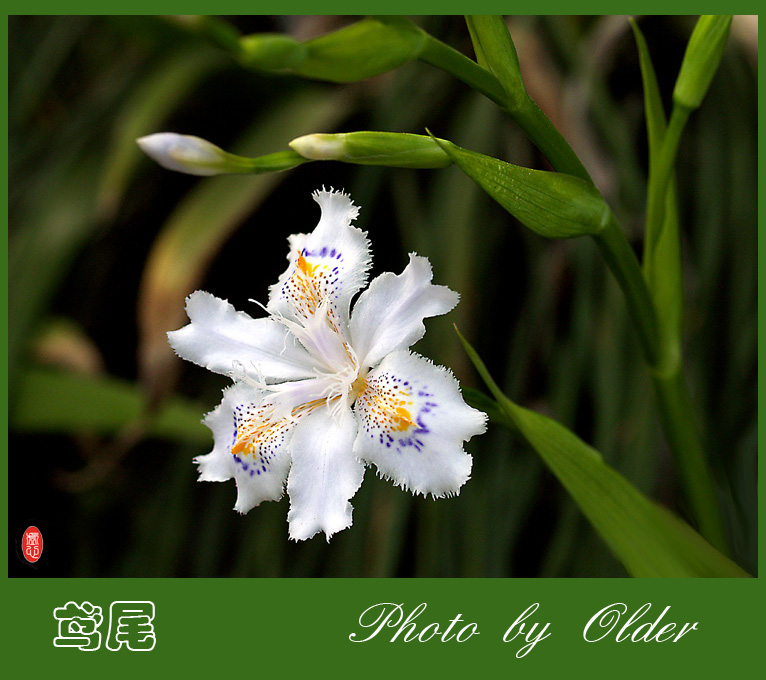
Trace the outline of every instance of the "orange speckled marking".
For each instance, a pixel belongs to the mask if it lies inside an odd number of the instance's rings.
[[[231,449],[231,455],[243,454],[251,456],[260,452],[263,447],[283,441],[285,434],[295,422],[295,420],[311,412],[316,408],[327,404],[327,399],[322,398],[313,400],[292,409],[291,413],[292,419],[284,418],[278,420],[274,418],[273,413],[269,408],[255,408],[248,411],[249,418],[243,418],[237,422],[237,437]],[[331,398],[330,403],[336,402],[339,397]]]
[[[300,314],[307,318],[314,315],[317,309],[326,296],[324,289],[327,278],[327,266],[320,264],[312,264],[301,253],[296,260],[296,268],[287,284],[285,293]],[[332,310],[328,310],[328,314],[332,314]]]
[[[313,277],[314,272],[318,265],[313,265],[306,260],[302,254],[298,258],[297,263],[298,267],[305,275],[309,277]]]
[[[406,430],[410,427],[413,427],[417,424],[412,420],[412,416],[408,410],[398,406],[395,410],[394,420],[398,421],[396,428],[398,432]]]
[[[243,453],[252,457],[264,447],[275,445],[282,440],[291,423],[286,419],[275,420],[270,409],[262,408],[249,409],[246,416],[241,415],[237,422],[237,437],[231,449],[232,455]]]
[[[400,389],[395,389],[387,385],[372,383],[365,381],[358,397],[358,406],[364,410],[367,418],[375,424],[380,430],[402,432],[418,426],[411,413],[411,409],[414,403],[408,390]]]

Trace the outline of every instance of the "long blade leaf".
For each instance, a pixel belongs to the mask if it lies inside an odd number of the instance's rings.
[[[600,454],[567,429],[550,418],[518,406],[504,395],[494,381],[477,353],[461,335],[460,339],[471,360],[500,406],[570,494],[585,515],[629,573],[636,577],[747,577],[747,573],[714,548],[690,527],[670,512],[647,498],[626,479],[604,462]]]
[[[646,279],[660,314],[658,319],[665,342],[674,347],[679,345],[683,312],[683,288],[681,264],[679,224],[675,181],[671,179],[668,189],[662,227],[659,235],[652,232],[661,226],[647,221],[643,266]],[[649,145],[650,182],[656,179],[656,172],[652,174],[652,167],[656,165],[660,152],[667,125],[656,75],[644,36],[635,21],[631,21],[639,56],[644,92],[645,113]]]
[[[91,433],[105,435],[115,434],[125,427],[143,421],[147,399],[138,385],[112,377],[91,376],[65,371],[55,371],[47,369],[30,369],[22,376],[18,398],[10,415],[10,429],[22,432],[39,432],[65,434]],[[194,444],[207,444],[212,441],[210,432],[201,422],[203,408],[175,397],[166,402],[147,424],[147,434],[165,439]]]

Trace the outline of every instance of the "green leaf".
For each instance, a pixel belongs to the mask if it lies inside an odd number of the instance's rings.
[[[683,287],[678,213],[675,181],[671,178],[668,188],[662,226],[647,221],[646,229],[643,270],[658,313],[658,321],[668,364],[675,364],[680,358],[680,343],[683,312]],[[644,91],[644,99],[649,149],[650,182],[656,181],[657,171],[652,172],[660,156],[667,125],[655,72],[644,36],[635,21],[630,19],[639,55]]]
[[[71,159],[56,166],[57,173],[51,172],[44,177],[45,199],[32,204],[27,214],[18,217],[15,232],[9,242],[8,313],[10,319],[8,341],[9,390],[14,392],[18,373],[29,341],[46,307],[59,288],[75,256],[98,228],[99,222],[95,219],[93,207],[94,201],[93,189],[100,177],[101,164],[99,159],[92,157]]]
[[[526,226],[546,238],[567,238],[601,232],[609,222],[611,211],[597,190],[590,184],[580,178],[560,173],[528,169],[501,161],[495,158],[472,152],[434,138],[454,163],[458,166],[504,208]]]
[[[714,548],[690,527],[670,512],[647,498],[626,479],[604,462],[600,454],[560,424],[549,418],[516,405],[501,392],[477,353],[458,332],[466,352],[502,409],[566,489],[599,534],[633,577],[747,577],[747,573]]]
[[[514,109],[524,104],[528,96],[523,83],[516,50],[505,22],[501,16],[485,15],[467,16],[469,30],[479,62],[497,78],[506,92],[508,108]]]
[[[501,425],[513,431],[518,431],[514,422],[496,401],[479,390],[468,387],[461,388],[462,394],[467,404],[486,413],[492,423]]]
[[[638,50],[644,93],[644,104],[650,152],[650,157],[658,155],[666,127],[666,120],[656,75],[644,36],[637,23],[634,19],[630,17],[630,22]]]
[[[483,68],[488,69],[488,66],[481,42],[475,28],[473,18],[472,16],[466,14],[465,19],[467,28],[473,45],[477,63]]]
[[[10,428],[19,432],[78,434],[85,432],[111,436],[130,424],[146,423],[149,436],[196,444],[209,444],[212,440],[210,430],[200,422],[205,412],[202,407],[178,398],[169,399],[154,417],[146,419],[146,398],[139,386],[116,378],[86,375],[65,371],[54,371],[42,369],[30,369],[22,376],[18,397],[10,414]]]

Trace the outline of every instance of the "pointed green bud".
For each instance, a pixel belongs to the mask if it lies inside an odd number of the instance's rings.
[[[426,42],[426,36],[409,20],[396,17],[369,18],[304,43],[307,53],[305,60],[291,69],[297,74],[307,77],[343,83],[361,80],[387,72],[417,58]]]
[[[240,62],[247,67],[268,70],[275,70],[294,67],[306,59],[308,52],[306,46],[288,35],[273,33],[275,34],[254,34],[243,37],[239,42]]]
[[[411,168],[441,168],[449,166],[452,162],[437,142],[428,136],[402,133],[376,132],[359,131],[350,133],[305,135],[290,142],[289,146],[303,157],[314,160],[334,160],[357,164]],[[444,140],[438,140],[443,144],[450,144]]]
[[[486,15],[466,16],[467,23],[477,57],[490,72],[498,79],[506,93],[507,99],[507,106],[511,109],[517,109],[525,104],[528,96],[523,83],[517,54],[510,33],[503,17]]]
[[[183,173],[201,176],[209,176],[223,174],[258,174],[268,172],[275,172],[291,168],[306,162],[305,158],[292,151],[279,152],[255,158],[247,158],[226,152],[217,146],[199,137],[170,133],[155,133],[138,139],[137,144],[145,153],[163,167]]]
[[[510,164],[491,157],[469,151],[434,138],[449,157],[458,166],[504,208],[527,227],[546,238],[567,238],[589,234],[594,236],[606,228],[611,216],[610,209],[594,186],[577,177],[560,173],[528,169]]]
[[[386,17],[371,17],[306,42],[300,42],[287,35],[279,34],[255,34],[241,38],[235,50],[241,63],[246,67],[268,70],[284,70],[304,77],[340,83],[358,81],[387,72],[419,57],[429,37],[406,17]]]
[[[691,110],[698,108],[708,89],[722,58],[728,37],[732,19],[732,15],[702,15],[696,25],[688,44],[673,94],[674,103]]]

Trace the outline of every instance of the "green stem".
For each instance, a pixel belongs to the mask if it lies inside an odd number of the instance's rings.
[[[646,234],[644,248],[644,257],[645,269],[652,266],[654,250],[659,240],[664,222],[666,201],[669,186],[682,133],[689,116],[691,110],[675,104],[672,112],[669,124],[662,139],[662,143],[656,164],[651,167],[647,196]]]
[[[659,407],[659,414],[668,444],[678,460],[681,477],[701,532],[713,545],[725,554],[729,552],[719,510],[714,482],[705,455],[688,387],[680,363],[676,370],[669,374],[652,372],[653,383]]]
[[[594,237],[608,265],[625,295],[627,307],[635,325],[642,349],[651,368],[659,405],[661,419],[670,447],[680,464],[682,478],[702,531],[716,545],[725,550],[724,535],[711,476],[699,435],[694,422],[693,410],[677,352],[660,341],[659,325],[655,306],[636,257],[614,217],[610,216],[607,226]],[[425,42],[419,58],[449,73],[495,102],[515,120],[537,148],[545,155],[557,171],[578,177],[592,184],[592,180],[577,156],[563,137],[527,93],[511,98],[499,80],[489,70],[423,31]],[[665,136],[659,159],[651,179],[648,203],[646,253],[651,254],[659,238],[664,218],[665,200],[682,132],[689,114],[687,108],[675,105]],[[645,257],[646,267],[651,267],[651,257]]]
[[[593,185],[593,180],[576,154],[558,130],[531,97],[527,96],[523,105],[515,110],[506,109],[530,140],[546,157],[557,171],[578,177]]]
[[[466,56],[427,33],[423,32],[426,42],[418,58],[421,60],[445,71],[481,93],[502,108],[506,107],[506,93],[500,82],[488,71]]]
[[[654,305],[644,279],[637,258],[612,214],[609,221],[604,229],[593,237],[599,247],[606,262],[624,293],[628,310],[637,330],[640,343],[648,363],[653,367],[658,366],[660,359],[660,350],[657,319]]]
[[[720,550],[727,553],[727,544],[713,479],[705,453],[686,381],[684,377],[681,356],[680,335],[672,328],[664,328],[662,334],[659,361],[653,366],[652,379],[659,407],[659,414],[669,447],[678,462],[681,479],[702,533]],[[644,273],[647,281],[653,281],[656,253],[665,223],[668,201],[673,191],[672,176],[681,137],[691,110],[675,103],[655,161],[651,165],[647,196],[646,234],[644,248]]]
[[[679,352],[661,342],[655,308],[636,258],[613,216],[605,229],[594,237],[607,263],[624,293],[628,310],[637,330],[640,343],[648,364],[658,402],[659,415],[669,448],[678,462],[682,482],[702,534],[716,547],[727,554],[727,546],[713,479],[705,454],[689,392],[684,376]]]
[[[225,172],[235,174],[256,174],[278,172],[290,169],[312,161],[291,150],[277,152],[254,158],[251,158],[225,153],[226,165]]]
[[[508,113],[521,128],[532,142],[546,157],[557,171],[578,177],[592,184],[592,180],[577,156],[561,134],[528,94],[521,98],[520,103],[510,102],[507,93],[498,79],[491,73],[461,53],[424,32],[426,43],[419,56],[420,59],[447,72],[486,96]]]

